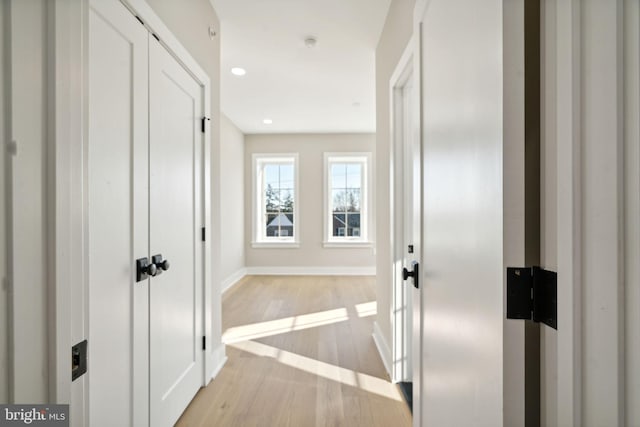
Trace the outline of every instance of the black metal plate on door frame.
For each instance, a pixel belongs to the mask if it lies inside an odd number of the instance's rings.
[[[72,347],[72,381],[83,375],[87,370],[87,339],[77,344]]]

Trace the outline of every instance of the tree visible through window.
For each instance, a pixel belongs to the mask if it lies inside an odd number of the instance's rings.
[[[271,163],[264,163],[263,174],[264,225],[265,237],[294,237],[295,180],[293,164]]]
[[[361,163],[331,163],[330,169],[331,183],[331,196],[332,204],[331,208],[332,218],[332,226],[331,237],[361,237],[361,200],[363,177],[363,169]]]

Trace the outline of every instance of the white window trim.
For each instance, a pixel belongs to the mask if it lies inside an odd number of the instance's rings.
[[[298,153],[253,153],[252,158],[252,222],[253,226],[252,233],[252,248],[297,248],[300,246],[299,231],[300,215],[299,202],[299,168]],[[294,166],[294,207],[293,211],[294,217],[294,232],[292,237],[266,237],[264,233],[262,196],[262,178],[259,174],[264,163],[291,163],[291,159]]]
[[[323,211],[324,235],[323,247],[328,248],[363,248],[372,247],[371,235],[372,201],[371,193],[372,177],[372,164],[371,159],[373,155],[369,152],[324,152],[324,207]],[[330,235],[332,228],[332,214],[331,210],[332,206],[331,195],[331,178],[329,170],[331,163],[339,163],[342,162],[360,162],[363,166],[363,176],[364,180],[361,190],[361,225],[360,229],[361,233],[361,237],[337,237]]]

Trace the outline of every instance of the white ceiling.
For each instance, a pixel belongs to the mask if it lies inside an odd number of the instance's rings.
[[[245,133],[375,132],[375,50],[391,0],[211,0],[221,22],[221,109]],[[248,73],[242,77],[233,76],[229,70],[233,67],[243,67]],[[306,48],[304,40],[309,36],[315,37],[318,42],[314,48]],[[273,119],[273,124],[265,125],[263,119]]]

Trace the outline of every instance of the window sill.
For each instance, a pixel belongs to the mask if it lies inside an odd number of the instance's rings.
[[[251,243],[252,248],[261,249],[293,249],[300,247],[300,242],[294,241],[259,241],[257,242],[255,241]]]
[[[373,242],[367,241],[350,241],[327,241],[323,242],[323,247],[326,248],[369,248],[373,247]]]

